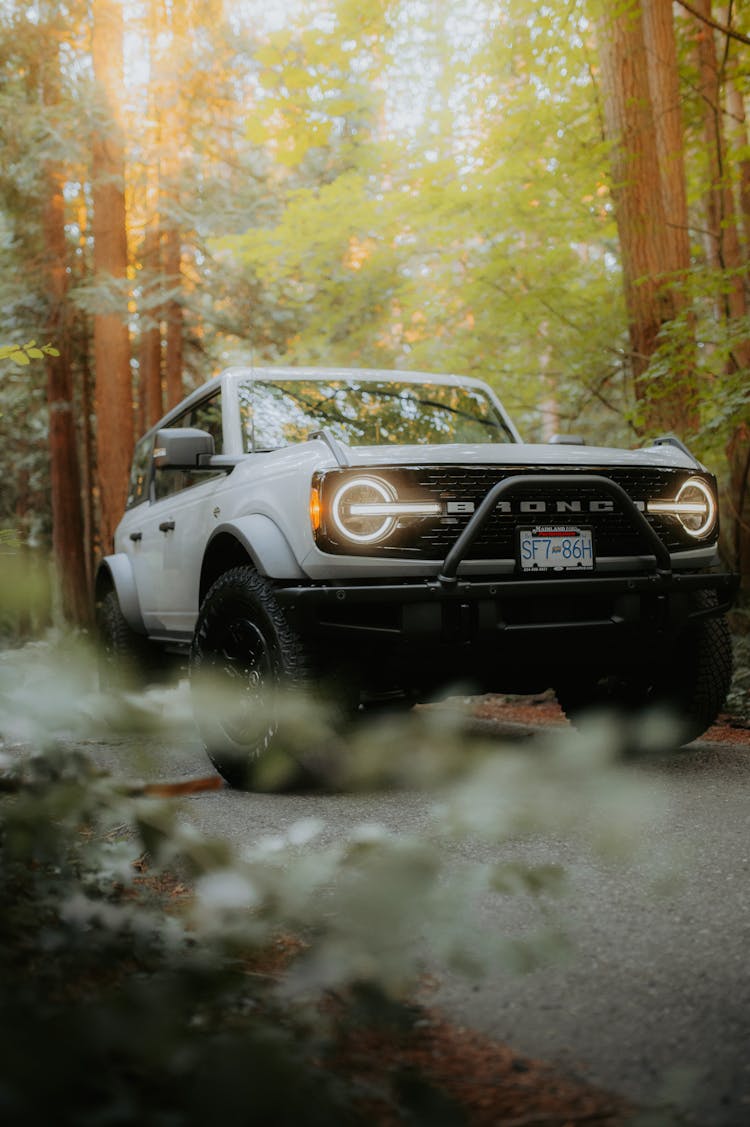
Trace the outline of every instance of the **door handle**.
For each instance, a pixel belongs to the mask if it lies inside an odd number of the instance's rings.
[[[175,528],[175,520],[167,520],[160,523],[158,527],[161,532],[167,533]]]
[[[141,531],[135,531],[130,533],[129,538],[132,542],[137,542],[142,540],[142,535],[143,535]]]

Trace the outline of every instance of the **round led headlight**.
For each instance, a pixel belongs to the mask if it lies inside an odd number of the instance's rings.
[[[676,498],[676,506],[678,518],[686,531],[695,538],[705,537],[713,528],[716,518],[716,502],[710,487],[702,480],[698,478],[690,478],[681,486]]]
[[[391,510],[396,495],[388,483],[376,477],[361,477],[348,480],[335,494],[331,506],[331,515],[337,530],[346,538],[356,543],[365,544],[375,543],[387,537],[395,525],[395,515]]]
[[[702,479],[693,476],[683,483],[674,500],[647,502],[647,511],[675,517],[689,535],[697,539],[705,538],[715,527],[717,516],[716,500],[710,486]]]

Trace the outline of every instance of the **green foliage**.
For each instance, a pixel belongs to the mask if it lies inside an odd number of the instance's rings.
[[[21,367],[27,366],[35,359],[43,359],[45,355],[54,356],[60,356],[59,351],[50,344],[37,346],[36,341],[32,340],[23,345],[0,346],[0,361],[8,360]]]
[[[645,383],[655,385],[657,395],[666,395],[687,361],[695,374],[698,387],[701,424],[698,433],[688,436],[691,446],[699,456],[715,466],[721,466],[725,449],[730,439],[747,421],[750,402],[750,373],[741,363],[750,334],[750,316],[716,316],[716,305],[722,303],[737,280],[731,271],[710,271],[703,265],[694,269],[682,284],[684,304],[678,316],[663,327],[657,349],[643,378]]]
[[[289,152],[320,150],[329,154],[329,170],[309,185],[291,179],[280,220],[220,241],[221,253],[237,258],[290,315],[285,355],[292,361],[464,371],[487,377],[498,387],[511,408],[536,429],[555,430],[558,413],[578,418],[583,409],[613,427],[623,407],[622,341],[624,325],[613,220],[606,181],[606,158],[591,79],[592,47],[584,6],[576,3],[564,11],[523,3],[498,16],[492,5],[465,3],[419,13],[412,5],[393,3],[378,31],[381,38],[376,63],[385,96],[378,118],[360,95],[359,74],[371,74],[373,50],[350,32],[348,4],[335,4],[324,33],[287,30],[273,38],[257,60],[267,69],[260,114],[252,118],[255,139],[271,146],[278,117],[295,116],[295,127],[278,131]],[[314,63],[300,67],[297,52],[311,39],[333,64],[339,86],[347,74],[336,70],[335,58],[351,60],[348,101],[359,106],[369,127],[357,127],[356,167],[342,161],[329,123],[323,136],[319,120],[328,103]]]
[[[44,556],[30,550],[17,529],[0,529],[0,564],[4,581],[0,590],[0,646],[14,644],[33,635],[41,634],[50,620],[52,603],[51,576],[47,562]]]
[[[132,804],[123,805],[110,784],[93,774],[89,765],[70,754],[34,761],[26,767],[20,796],[3,802],[4,841],[0,899],[2,906],[0,972],[2,979],[0,1048],[4,1119],[9,1125],[27,1122],[154,1124],[203,1124],[217,1115],[242,1120],[251,1106],[257,1122],[346,1123],[346,1110],[335,1087],[314,1069],[311,1056],[316,1046],[271,997],[271,991],[240,960],[194,941],[177,918],[169,915],[132,881],[138,840],[122,841],[122,826],[135,820]],[[87,846],[83,829],[97,844]]]
[[[382,0],[364,7],[350,0],[340,0],[331,8],[314,4],[312,12],[302,12],[304,23],[268,33],[253,54],[261,112],[248,119],[247,136],[255,144],[268,146],[281,166],[297,167],[314,161],[317,149],[325,153],[325,181],[367,160],[367,143],[383,104],[383,75],[389,59],[389,12],[398,6],[391,0]]]

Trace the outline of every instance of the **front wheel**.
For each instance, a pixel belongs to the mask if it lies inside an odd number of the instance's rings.
[[[304,688],[310,680],[304,646],[287,621],[269,583],[249,566],[240,566],[223,574],[209,591],[201,606],[191,650],[190,673],[195,715],[208,755],[220,773],[231,786],[241,789],[279,789],[297,783],[300,773],[290,756],[280,764],[268,761],[278,728],[281,692]]]
[[[632,715],[659,708],[670,713],[674,723],[674,743],[681,746],[699,737],[714,723],[723,706],[731,684],[733,663],[731,637],[725,616],[700,618],[680,634],[676,644],[660,666],[647,673],[637,671],[559,684],[556,691],[561,708],[575,725],[589,713],[609,709],[621,715]],[[710,609],[709,596],[702,596],[697,609]]]

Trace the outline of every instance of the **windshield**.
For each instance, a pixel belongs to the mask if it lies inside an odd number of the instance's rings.
[[[281,381],[252,381],[238,387],[245,452],[269,450],[306,440],[311,433],[325,426],[339,440],[349,445],[476,443],[513,442],[513,437],[492,401],[478,388],[435,383],[409,384],[387,381],[321,380],[285,380]]]

